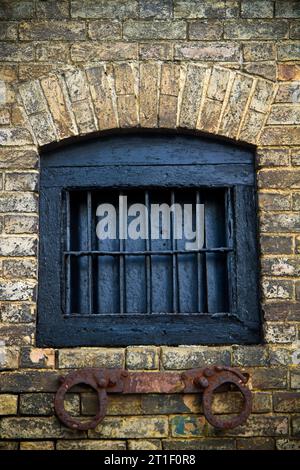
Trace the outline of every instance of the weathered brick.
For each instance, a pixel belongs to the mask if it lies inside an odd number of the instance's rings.
[[[164,18],[170,18],[172,15],[172,0],[153,0],[150,2],[147,0],[139,0],[139,16],[142,18],[151,18],[153,17],[161,19]]]
[[[19,365],[19,349],[13,347],[9,347],[5,346],[3,342],[1,340],[0,347],[0,370],[3,370],[18,369]]]
[[[107,40],[120,39],[122,35],[122,24],[118,21],[97,20],[89,22],[88,29],[89,37],[94,40],[103,40],[103,39]]]
[[[32,237],[0,237],[1,242],[0,253],[3,256],[32,256],[36,254],[37,246],[37,240]]]
[[[262,3],[261,0],[253,0],[250,2],[247,0],[242,0],[241,5],[241,17],[246,18],[273,18],[274,4],[272,0],[264,0]]]
[[[277,276],[299,276],[300,272],[299,259],[297,258],[283,258],[278,257],[274,258],[264,258],[262,261],[262,272],[265,274],[271,274]]]
[[[187,34],[186,31],[186,21],[171,21],[155,20],[151,21],[135,20],[126,20],[123,25],[123,34],[125,38],[132,40],[141,39],[141,40],[150,39],[185,39]]]
[[[300,80],[300,67],[296,64],[295,64],[278,63],[278,80],[284,80],[282,81],[291,80]]]
[[[178,96],[179,90],[180,69],[177,65],[171,64],[164,64],[163,66],[162,64],[161,75],[161,92],[163,95],[167,95]]]
[[[95,440],[89,439],[87,440],[59,440],[56,445],[56,450],[70,451],[79,450],[83,451],[88,450],[88,451],[115,450],[126,451],[126,441],[116,440]]]
[[[47,370],[23,370],[16,372],[4,372],[0,373],[0,391],[3,393],[12,393],[35,392],[33,393],[42,392],[52,392],[56,393],[59,382],[58,379],[61,374],[57,370],[53,371]]]
[[[296,329],[294,325],[290,325],[277,323],[275,324],[270,323],[265,325],[265,338],[268,343],[292,343],[296,338]]]
[[[291,388],[294,389],[300,389],[300,369],[292,369],[290,372],[290,378]]]
[[[72,104],[72,110],[74,114],[79,133],[82,134],[90,133],[96,131],[97,127],[95,122],[95,118],[90,101],[86,100],[87,101],[78,101]]]
[[[47,451],[54,450],[55,446],[54,442],[50,441],[23,441],[25,442],[20,442],[20,450],[26,451]]]
[[[18,400],[18,396],[16,395],[1,394],[0,397],[0,416],[9,415],[13,415],[17,413]]]
[[[255,88],[250,104],[250,109],[263,113],[267,112],[270,104],[273,97],[274,89],[273,84],[264,80],[258,79],[256,83]]]
[[[17,441],[0,441],[0,449],[1,451],[10,450],[18,450],[18,447],[19,445]]]
[[[34,61],[34,47],[31,43],[26,44],[12,43],[9,42],[5,43],[4,42],[1,44],[0,55],[0,60],[10,62],[25,62]]]
[[[124,366],[125,350],[121,349],[105,348],[82,348],[78,349],[59,349],[59,368],[70,368],[91,367],[120,368]]]
[[[118,117],[119,121],[119,125],[121,128],[132,127],[136,127],[138,124],[138,113],[137,100],[135,95],[119,95],[117,98]]]
[[[172,437],[195,437],[204,435],[205,419],[203,416],[172,416],[170,419],[170,425],[171,433]]]
[[[84,42],[75,44],[71,48],[71,55],[72,59],[76,62],[90,62],[102,60],[124,60],[137,59],[138,55],[138,46],[134,43],[112,42],[93,43]]]
[[[49,416],[54,414],[54,394],[50,393],[30,393],[26,394],[20,394],[20,403],[19,407],[21,415],[32,415]],[[65,408],[71,415],[75,416],[80,414],[80,406],[79,395],[72,393],[68,393],[65,398]]]
[[[35,285],[28,281],[3,281],[0,287],[0,300],[4,301],[11,300],[33,300],[35,297]]]
[[[30,116],[29,120],[35,135],[35,137],[39,145],[44,145],[53,141],[57,140],[56,130],[53,123],[53,120],[49,112],[43,112]]]
[[[69,137],[76,134],[76,126],[72,115],[68,106],[64,92],[64,88],[63,83],[57,76],[51,76],[41,80],[41,84],[49,106],[58,134],[61,139],[67,137]]]
[[[16,20],[28,18],[33,18],[34,14],[34,1],[14,0],[2,0],[0,7],[0,18],[5,19]]]
[[[54,42],[49,41],[44,43],[44,41],[36,44],[35,52],[36,54],[36,60],[39,62],[45,62],[50,61],[58,63],[65,63],[69,61],[70,53],[70,47],[68,43]],[[46,75],[45,64],[42,65],[36,64],[36,71],[32,72],[39,78]],[[59,67],[53,67],[48,70],[48,73],[54,72],[59,70]],[[39,73],[39,67],[43,68]]]
[[[31,233],[37,233],[38,221],[37,216],[25,215],[9,215],[5,216],[4,223],[4,230],[6,234],[10,234]]]
[[[265,115],[260,112],[254,111],[249,109],[244,119],[238,138],[243,141],[250,143],[256,144],[257,138],[264,124],[265,119]]]
[[[11,115],[10,108],[3,108],[1,109],[0,110],[0,125],[7,125],[11,124]]]
[[[11,417],[7,418],[3,418],[0,423],[0,437],[3,439],[49,439],[62,438],[74,434],[67,430],[62,428],[57,418],[51,417]],[[85,433],[76,431],[76,437],[80,438]]]
[[[37,278],[37,261],[30,259],[21,259],[16,260],[13,259],[9,260],[3,260],[3,273],[4,277],[9,278]]]
[[[251,379],[253,388],[260,390],[277,389],[285,389],[287,385],[287,373],[285,369],[281,368],[270,368],[260,367],[253,370],[251,374]]]
[[[227,431],[226,435],[230,436],[253,437],[269,437],[286,436],[288,433],[288,418],[285,416],[251,415],[248,419],[246,423],[233,429]],[[216,435],[219,431],[209,425],[208,428],[208,435]]]
[[[180,127],[194,128],[196,127],[204,84],[204,79],[206,71],[205,67],[197,65],[189,65],[186,74],[185,83],[182,98],[180,110],[179,123]]]
[[[139,45],[139,58],[142,60],[150,60],[148,59],[157,60],[173,60],[173,44],[165,42],[157,43],[153,43],[143,43]]]
[[[234,78],[229,98],[222,119],[220,127],[220,134],[228,136],[235,137],[238,131],[241,119],[249,96],[253,81],[253,80],[245,76],[240,74],[236,74]]]
[[[72,41],[81,40],[85,39],[86,35],[86,30],[84,22],[69,21],[54,21],[44,21],[26,22],[22,22],[19,26],[19,36],[21,40],[32,40],[36,41],[43,40],[57,40]]]
[[[166,394],[157,395],[153,394],[146,394],[141,396],[141,408],[143,414],[163,414],[196,413],[202,413],[202,408],[201,401],[197,397],[197,396],[185,394],[186,395],[174,394],[170,395]]]
[[[257,152],[257,156],[258,164],[260,167],[264,166],[268,167],[277,166],[285,166],[289,164],[289,153],[288,149],[275,149],[265,148],[267,149],[260,148]]]
[[[163,440],[163,450],[176,450],[180,451],[195,450],[235,450],[235,440],[228,438],[192,438],[185,439],[173,439]]]
[[[276,0],[275,9],[275,17],[292,18],[296,18],[300,16],[300,9],[298,0]]]
[[[289,413],[300,412],[300,393],[292,392],[279,392],[273,394],[274,411],[279,412],[285,412]]]
[[[207,61],[230,62],[239,61],[240,56],[240,52],[241,46],[236,42],[225,42],[218,41],[214,42],[191,42],[179,44],[175,44],[175,59],[185,59]]]
[[[285,214],[275,213],[266,213],[268,212],[260,214],[260,224],[262,232],[300,232],[300,217],[299,213],[295,212],[290,212]]]
[[[160,438],[168,436],[168,419],[166,416],[152,417],[136,417],[106,417],[95,429],[88,432],[90,438],[102,437],[103,438],[120,438],[118,439],[127,438]]]
[[[75,18],[121,18],[134,17],[138,15],[138,2],[135,0],[111,0],[108,2],[105,0],[99,0],[96,2],[92,0],[88,0],[83,3],[81,0],[73,0],[71,3],[71,16]]]
[[[47,109],[47,105],[39,81],[35,80],[28,83],[21,84],[19,90],[26,110],[29,115],[32,114],[45,111]]]
[[[17,38],[17,24],[13,22],[1,22],[0,25],[0,40],[3,41],[12,40],[16,40]]]
[[[140,439],[136,439],[138,440],[129,440],[128,443],[128,450],[150,450],[148,451],[155,450],[161,450],[162,448],[162,444],[160,440],[156,439],[150,439],[146,440]]]
[[[136,347],[133,346],[126,349],[126,367],[129,369],[158,369],[159,365],[159,348],[155,347],[148,347],[146,346]]]
[[[33,63],[24,65],[20,64],[19,69],[19,78],[21,81],[28,80],[33,80],[38,79],[45,76],[45,74],[51,73],[55,73],[57,71],[61,68],[61,64],[58,62],[57,64]],[[38,52],[42,47],[42,43],[39,43],[36,48],[36,53],[37,61],[39,56]],[[55,56],[61,58],[61,55],[57,54]]]
[[[246,19],[244,20],[239,20],[231,21],[225,24],[224,31],[224,37],[227,39],[238,39],[242,40],[255,39],[282,39],[288,37],[289,25],[287,21],[283,20],[275,20],[271,21],[265,20],[260,20]]]
[[[269,279],[265,279],[262,283],[262,287],[263,293],[265,299],[291,299],[293,296],[293,282],[288,280]]]
[[[163,347],[161,358],[162,364],[165,369],[188,369],[198,367],[207,366],[215,364],[230,365],[230,351],[227,349],[220,349],[222,348],[215,349],[203,346],[190,346],[188,347],[179,347],[175,348],[169,347]]]
[[[7,325],[3,324],[5,325],[0,325],[0,335],[2,339],[7,346],[12,346],[21,347],[26,346],[33,343],[35,331],[35,324],[11,324]],[[32,302],[37,299],[33,298],[35,299],[31,299]]]
[[[275,102],[281,103],[299,103],[300,101],[300,82],[295,81],[297,82],[292,82],[282,83],[279,85],[278,90],[275,97]]]
[[[226,8],[225,1],[208,0],[200,2],[197,0],[174,0],[174,16],[178,18],[224,18],[226,14]]]
[[[280,169],[280,171],[276,170],[266,170],[260,171],[258,177],[258,181],[259,187],[267,188],[282,189],[300,189],[300,170],[297,169],[291,170]]]
[[[298,20],[294,21],[296,22],[291,22],[290,27],[290,38],[293,39],[300,39],[300,25]]]
[[[300,106],[292,105],[273,105],[268,119],[268,124],[280,124],[284,125],[293,124],[300,124]]]
[[[142,127],[146,127],[152,128],[157,127],[158,119],[158,92],[157,94],[158,87],[159,73],[159,69],[158,65],[154,64],[141,64],[140,67],[139,98],[139,120]]]
[[[101,66],[87,69],[87,75],[90,86],[91,95],[93,100],[96,116],[98,120],[99,129],[109,129],[118,127],[117,118],[113,103],[110,84],[112,80],[111,70],[108,70]]]
[[[68,0],[61,0],[58,2],[55,0],[49,0],[46,2],[42,0],[38,0],[36,3],[36,12],[37,18],[50,19],[56,19],[69,18],[69,4]]]
[[[270,347],[269,352],[269,361],[271,366],[286,366],[291,364],[294,362],[293,357],[297,358],[296,357],[295,351],[293,352],[292,350],[285,348],[280,347],[276,346],[278,347]]]
[[[33,143],[32,140],[31,134],[30,134],[29,130],[21,127],[8,127],[6,128],[1,128],[0,131],[0,145],[13,146],[18,146],[29,145]]]
[[[300,149],[292,149],[291,156],[291,161],[292,165],[297,166],[299,166],[300,164]]]
[[[117,416],[136,415],[145,414],[141,404],[142,395],[110,395],[108,402],[107,415],[110,416]],[[97,413],[98,405],[98,399],[96,394],[86,393],[81,393],[81,410],[83,415],[88,415],[93,416]],[[156,413],[146,413],[149,414],[158,414]]]
[[[223,31],[223,22],[216,20],[197,20],[189,23],[188,30],[188,35],[189,39],[194,40],[215,40],[222,39]]]
[[[22,348],[21,355],[20,364],[22,368],[32,368],[30,369],[39,368],[46,369],[55,367],[55,352],[53,349],[29,348]]]
[[[280,211],[291,210],[292,206],[292,203],[291,198],[289,194],[280,194],[272,192],[273,193],[264,193],[260,192],[259,195],[259,206],[261,210],[263,210]]]
[[[291,43],[286,43],[278,44],[277,49],[278,56],[278,60],[285,61],[299,60],[300,58],[300,42],[295,41]]]
[[[34,150],[26,150],[15,148],[0,148],[0,168],[14,169],[36,168],[38,161],[38,153]]]
[[[291,418],[291,424],[292,432],[292,436],[296,437],[300,437],[300,416],[295,416]]]
[[[276,53],[276,49],[274,44],[269,42],[259,41],[261,42],[255,42],[247,43],[243,45],[243,57],[245,61],[262,61],[266,60],[267,61],[274,60]]]
[[[159,104],[159,127],[168,129],[175,128],[177,123],[177,116],[178,96],[164,95],[161,94]]]
[[[17,303],[19,304],[11,303],[4,303],[0,305],[0,320],[4,323],[29,323],[35,320],[35,313],[34,308],[32,305],[25,303]]]
[[[240,366],[244,367],[255,366],[264,366],[268,364],[268,349],[264,346],[233,346],[233,366]]]
[[[300,450],[300,440],[284,439],[279,439],[277,440],[276,441],[276,449],[279,450]]]
[[[274,450],[275,448],[275,443],[274,439],[266,437],[256,437],[252,438],[238,438],[236,441],[237,449],[240,450]]]
[[[10,191],[36,191],[38,183],[38,173],[19,173],[13,172],[15,173],[6,173],[5,178],[5,190]]]

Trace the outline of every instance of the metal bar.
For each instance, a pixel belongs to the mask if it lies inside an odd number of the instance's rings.
[[[145,204],[147,212],[146,214],[147,220],[147,229],[146,250],[145,254],[146,268],[146,305],[147,313],[151,314],[152,307],[151,302],[152,304],[152,289],[151,266],[151,255],[148,254],[151,250],[151,233],[150,212],[150,208],[149,193],[146,189],[145,194]]]
[[[120,313],[123,314],[125,310],[125,291],[126,287],[125,280],[125,260],[124,255],[125,245],[125,241],[123,238],[125,226],[127,231],[127,227],[123,218],[123,212],[119,216],[119,251],[118,255],[120,256],[119,261],[119,287],[120,309]],[[120,210],[123,211],[123,205],[124,204],[119,204]],[[119,192],[119,196],[123,196],[123,192]]]
[[[205,305],[205,300],[204,300],[206,296],[205,290],[205,286],[203,276],[203,269],[201,255],[201,251],[197,251],[197,296],[198,312],[201,313],[205,308],[204,303]],[[200,222],[197,209],[197,205],[201,203],[200,193],[198,189],[196,192],[196,230],[200,229],[199,228],[199,224]]]
[[[177,246],[177,242],[175,238],[176,222],[176,212],[174,207],[175,203],[175,193],[173,189],[171,192],[171,205],[174,209],[171,216],[171,235],[172,257],[172,279],[173,301],[173,312],[178,314],[178,299],[179,295],[178,288],[178,257],[176,252]]]
[[[153,250],[147,251],[133,251],[129,252],[125,251],[103,251],[99,250],[89,251],[65,251],[64,254],[66,256],[72,255],[73,256],[85,256],[91,254],[98,256],[118,256],[122,255],[126,256],[135,255],[133,256],[158,255],[162,255],[185,254],[193,254],[210,252],[214,253],[215,252],[223,252],[225,253],[234,251],[234,248],[220,247],[218,248],[205,248],[194,250],[165,250],[157,251]]]
[[[71,296],[71,270],[70,255],[67,255],[65,262],[66,270],[66,306],[65,304],[66,313],[68,316],[71,312],[71,306],[70,302]],[[70,251],[70,225],[71,221],[70,212],[70,195],[69,191],[66,191],[66,243],[66,247],[67,251]]]
[[[93,310],[93,275],[92,240],[92,196],[90,190],[87,193],[87,232],[88,248],[91,252],[88,256],[88,303],[89,313],[92,314]]]

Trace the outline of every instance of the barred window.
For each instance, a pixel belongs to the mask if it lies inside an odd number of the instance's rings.
[[[145,344],[221,344],[258,342],[260,338],[256,229],[256,206],[253,155],[250,150],[226,144],[188,136],[147,134],[103,138],[49,151],[41,156],[40,235],[40,262],[38,308],[38,343],[45,346],[114,345]]]

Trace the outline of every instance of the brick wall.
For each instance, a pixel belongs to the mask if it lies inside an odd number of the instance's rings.
[[[285,449],[300,448],[300,357],[299,338],[300,262],[300,2],[296,0],[158,1],[130,0],[64,1],[8,1],[0,0],[0,361],[0,449],[137,449]],[[259,198],[259,231],[261,250],[261,283],[265,341],[263,345],[210,347],[203,346],[53,349],[35,348],[38,222],[38,175],[39,149],[48,143],[110,129],[135,127],[185,129],[208,133],[256,145]],[[189,395],[110,396],[108,415],[99,427],[89,432],[70,431],[60,424],[53,414],[53,397],[57,387],[57,377],[67,370],[87,366],[126,367],[130,370],[181,370],[213,363],[236,365],[250,372],[254,401],[253,412],[247,424],[230,431],[217,431],[205,422],[199,398]],[[85,392],[70,394],[67,405],[72,414],[94,414],[96,404],[93,396]],[[239,404],[239,395],[218,394],[214,406],[219,413],[230,414]]]

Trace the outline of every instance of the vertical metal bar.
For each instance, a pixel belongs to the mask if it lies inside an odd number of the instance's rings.
[[[93,259],[91,253],[88,256],[88,304],[89,314],[93,314]],[[88,251],[92,251],[92,196],[91,191],[87,191],[87,233],[88,247]]]
[[[152,309],[152,290],[151,267],[151,255],[146,255],[146,300],[147,314],[151,313]],[[146,247],[146,251],[151,251],[151,233],[150,210],[150,206],[149,193],[146,189],[145,194],[145,204],[147,212],[146,216],[147,218],[147,230]]]
[[[173,312],[178,314],[178,299],[179,295],[178,288],[178,258],[177,254],[173,253],[172,256],[172,275],[173,297]],[[171,216],[171,235],[172,251],[176,250],[177,246],[177,242],[175,238],[176,223],[176,219],[175,208]],[[171,194],[171,206],[175,206],[175,193],[172,189]]]
[[[204,292],[205,294],[205,286],[203,283],[203,272],[202,265],[201,261],[202,255],[199,251],[197,254],[197,309],[198,313],[201,313],[203,308],[203,298],[205,297]],[[198,219],[197,204],[201,204],[200,193],[197,189],[196,194],[196,230],[199,230],[199,225],[200,221]]]
[[[126,288],[125,277],[125,256],[121,254],[119,258],[119,286],[120,308],[120,312],[122,315],[125,311],[126,294],[125,293]],[[119,206],[119,211],[121,211],[121,215],[119,217],[119,251],[121,252],[125,250],[125,241],[122,237],[124,232],[124,224],[125,222],[123,216],[124,216],[123,211],[123,205]],[[123,194],[120,190],[119,196],[123,196]],[[122,219],[122,225],[120,226],[121,217]],[[126,228],[127,231],[127,225]]]
[[[65,298],[66,303],[65,307],[66,311],[65,313],[69,315],[71,312],[71,305],[70,301],[71,297],[71,264],[70,255],[67,255],[64,261],[65,261],[66,265],[66,300]],[[71,221],[70,212],[70,195],[69,191],[66,191],[65,196],[66,194],[66,251],[70,251],[71,247],[70,238],[70,231],[71,233],[70,226]]]

